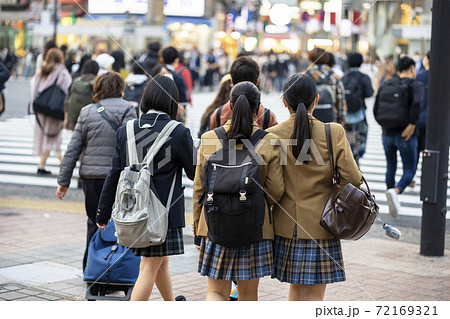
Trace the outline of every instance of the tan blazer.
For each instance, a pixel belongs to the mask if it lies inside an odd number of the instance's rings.
[[[297,225],[297,238],[310,239],[322,239],[334,237],[323,229],[319,224],[322,212],[332,191],[332,177],[328,152],[324,123],[309,115],[312,120],[312,139],[323,161],[320,166],[313,152],[312,146],[307,154],[311,154],[312,161],[302,165],[297,165],[288,145],[288,141],[292,135],[295,119],[295,113],[288,120],[267,130],[280,138],[282,158],[287,156],[287,165],[283,165],[283,172],[285,187],[285,193],[278,205],[274,205],[273,213],[275,230],[275,234],[287,238],[292,238],[295,226]],[[330,123],[335,164],[341,176],[341,184],[351,183],[359,188],[362,182],[362,176],[353,157],[351,149],[346,137],[344,128],[340,124]]]
[[[280,163],[280,146],[270,141],[277,140],[275,136],[271,134],[267,134],[258,144],[255,149],[266,165],[261,165],[260,170],[260,178],[265,191],[271,195],[266,197],[270,204],[273,204],[281,199],[284,192],[283,172]],[[203,186],[203,172],[204,166],[207,160],[213,153],[222,148],[222,146],[215,132],[210,131],[202,135],[201,140],[201,144],[199,149],[193,189],[193,230],[195,236],[207,236],[207,227],[203,207],[203,201],[199,203],[204,191]],[[263,227],[263,239],[274,239],[273,219],[270,223],[269,216],[269,211],[266,203],[265,214],[265,219]],[[223,125],[227,132],[231,126],[231,119]],[[259,127],[254,123],[252,136]]]

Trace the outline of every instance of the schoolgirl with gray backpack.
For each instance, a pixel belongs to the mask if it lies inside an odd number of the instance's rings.
[[[134,121],[127,122],[126,130],[127,128],[128,153],[129,165],[121,172],[115,198],[112,215],[116,228],[117,237],[120,244],[130,248],[144,248],[149,246],[160,245],[165,242],[168,228],[168,214],[172,198],[176,180],[176,173],[173,179],[170,190],[167,204],[163,205],[159,197],[152,179],[153,172],[152,171],[154,157],[169,138],[174,129],[181,123],[171,120],[163,129],[159,134],[148,151],[142,163],[138,161],[136,141],[134,133]]]

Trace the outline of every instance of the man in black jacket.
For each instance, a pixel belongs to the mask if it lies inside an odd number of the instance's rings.
[[[420,107],[424,92],[423,84],[416,80],[415,61],[408,57],[404,57],[399,59],[397,67],[397,76],[383,84],[378,91],[374,107],[374,114],[377,121],[382,127],[383,131],[382,138],[387,163],[386,180],[387,189],[386,194],[389,205],[389,212],[393,217],[397,217],[398,212],[401,208],[398,197],[411,182],[415,174],[417,158],[417,138],[415,135],[415,128],[419,115]],[[395,176],[397,165],[397,152],[399,150],[403,165],[403,174],[399,182],[395,184]]]

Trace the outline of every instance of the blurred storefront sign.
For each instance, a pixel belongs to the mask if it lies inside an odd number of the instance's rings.
[[[164,0],[164,15],[169,16],[182,16],[199,17],[203,17],[205,14],[205,0]]]
[[[139,14],[146,14],[148,10],[148,0],[88,0],[88,12],[92,14],[118,14],[122,13]],[[71,0],[64,0],[69,1]]]

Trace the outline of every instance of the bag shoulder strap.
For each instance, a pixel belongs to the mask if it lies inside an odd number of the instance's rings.
[[[220,127],[221,121],[220,119],[223,106],[224,105],[220,106],[217,110],[216,117],[216,127]]]
[[[228,136],[226,131],[224,127],[223,126],[219,126],[221,127],[218,127],[213,130],[216,134],[219,140],[224,148],[229,144],[225,142],[228,141]]]
[[[261,129],[259,129],[251,136],[250,141],[253,146],[256,146],[261,139],[269,133]]]
[[[264,109],[264,113],[263,130],[267,130],[265,129],[269,128],[270,120],[270,110],[266,108]]]
[[[116,131],[118,130],[119,126],[113,121],[111,119],[106,113],[104,106],[103,106],[99,103],[96,104],[96,105],[98,113],[99,113],[106,122]]]
[[[127,122],[126,125],[127,138],[127,142],[128,148],[127,146],[129,164],[131,167],[131,165],[139,163],[138,157],[137,154],[137,150],[134,131],[134,124],[136,120],[135,119]]]
[[[171,120],[168,124],[167,123],[158,135],[154,142],[148,151],[143,161],[144,162],[146,162],[147,166],[151,166],[152,163],[155,156],[167,141],[172,133],[178,125],[182,124],[181,123],[177,121]]]
[[[333,185],[338,184],[339,180],[339,177],[334,165],[334,161],[333,148],[331,132],[330,126],[327,122],[325,125],[326,136],[328,151],[330,160],[330,164],[332,175],[332,179]]]

